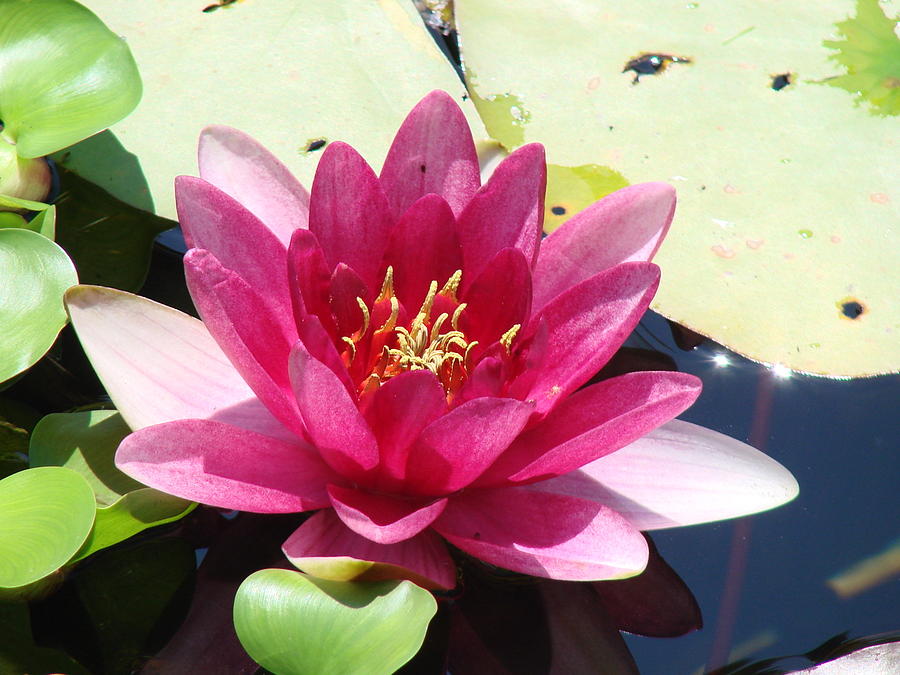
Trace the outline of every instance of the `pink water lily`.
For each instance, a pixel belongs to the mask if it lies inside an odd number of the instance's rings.
[[[581,388],[615,352],[643,314],[656,290],[660,271],[651,261],[672,219],[675,201],[672,187],[659,183],[634,185],[598,201],[541,241],[546,174],[543,148],[531,143],[510,154],[481,186],[477,156],[465,118],[449,94],[433,91],[404,120],[378,176],[350,146],[336,141],[324,149],[310,194],[259,144],[234,128],[210,127],[200,136],[200,178],[180,177],[176,184],[178,214],[190,248],[184,260],[190,293],[204,322],[130,294],[85,285],[71,290],[66,301],[77,332],[111,397],[133,430],[117,450],[117,466],[145,484],[207,505],[266,513],[318,510],[285,541],[284,552],[301,570],[335,579],[366,574],[409,577],[431,587],[453,587],[456,574],[445,541],[485,561],[518,572],[557,579],[594,580],[632,576],[644,569],[649,551],[640,531],[739,516],[779,505],[797,494],[796,482],[784,468],[758,451],[720,434],[673,419],[693,402],[701,388],[696,377],[672,372],[635,372]]]

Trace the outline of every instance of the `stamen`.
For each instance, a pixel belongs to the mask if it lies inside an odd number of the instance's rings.
[[[370,312],[363,299],[358,296],[356,298],[357,303],[361,310],[363,315],[363,322],[361,328],[352,335],[351,338],[353,342],[357,342],[364,336],[368,329],[370,320]]]
[[[393,268],[389,265],[386,270],[385,277],[379,294],[375,302],[380,302],[394,297],[393,282]]]
[[[508,355],[511,351],[511,345],[517,334],[521,328],[521,324],[515,324],[501,336],[500,341],[506,350]]]
[[[425,299],[414,322],[420,322],[424,323],[429,318],[433,304],[437,291],[437,281],[432,281]]]
[[[451,325],[454,331],[458,331],[458,323],[461,315],[467,306],[467,303],[461,303],[455,310],[451,319]]]
[[[456,292],[461,282],[462,270],[456,270],[448,279],[440,291],[439,294],[447,297],[457,302]]]
[[[381,327],[375,333],[385,333],[394,329],[399,313],[399,302],[395,296],[390,295],[391,313],[389,317]]]
[[[350,347],[350,353],[349,360],[351,364],[356,355],[356,346],[354,341],[349,337],[344,336],[340,339],[343,341]]]

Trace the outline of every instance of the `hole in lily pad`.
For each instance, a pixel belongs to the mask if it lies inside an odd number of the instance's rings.
[[[308,140],[306,144],[300,149],[303,154],[320,150],[326,146],[328,142],[326,138],[314,138]]]
[[[556,206],[551,207],[551,212],[555,215],[565,215],[567,211],[565,207],[563,206],[556,205]]]
[[[771,88],[776,91],[779,91],[791,84],[794,80],[794,75],[791,73],[782,73],[784,74],[772,75]]]
[[[690,58],[668,54],[644,52],[633,58],[628,61],[623,68],[622,73],[633,71],[635,74],[632,84],[637,84],[641,75],[655,75],[665,71],[668,66],[673,63],[680,63],[689,64],[692,62]]]
[[[866,306],[857,300],[851,299],[844,299],[839,305],[843,316],[852,320],[858,319],[866,310]]]

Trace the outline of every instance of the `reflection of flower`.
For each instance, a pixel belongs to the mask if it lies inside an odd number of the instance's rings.
[[[695,377],[672,372],[636,372],[578,389],[609,359],[643,314],[658,284],[658,268],[649,262],[671,220],[675,196],[666,184],[627,187],[588,208],[541,243],[545,167],[543,149],[535,144],[522,147],[502,162],[482,187],[470,132],[462,113],[449,96],[437,91],[424,98],[403,123],[378,178],[351,146],[333,142],[323,153],[310,196],[268,152],[242,133],[221,126],[205,130],[200,140],[200,178],[181,177],[176,186],[179,216],[191,249],[184,258],[188,284],[204,324],[134,296],[84,286],[69,294],[69,307],[75,327],[117,406],[135,431],[119,448],[116,462],[124,471],[153,487],[214,506],[261,512],[321,511],[310,518],[285,542],[284,551],[302,570],[336,578],[351,578],[375,562],[369,576],[402,574],[442,588],[454,585],[455,573],[442,538],[478,558],[515,571],[558,579],[587,580],[630,576],[644,569],[649,551],[641,530],[736,516],[781,504],[796,493],[796,482],[780,465],[741,443],[684,422],[666,423],[690,405],[701,388]]]

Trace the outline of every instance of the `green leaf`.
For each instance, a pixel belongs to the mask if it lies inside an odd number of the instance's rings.
[[[85,479],[75,472],[61,467],[43,467],[18,472],[0,481],[0,589],[20,588],[39,580],[56,571],[70,559],[84,543],[93,525],[95,508],[93,492]]]
[[[365,583],[325,581],[287,570],[268,569],[256,572],[246,579],[237,591],[234,607],[235,629],[242,644],[252,658],[265,668],[279,675],[340,675],[346,673],[392,673],[414,656],[422,644],[428,624],[438,607],[431,594],[408,581],[392,581]]]
[[[609,168],[593,164],[574,167],[567,167],[550,164],[547,168],[547,185],[544,216],[544,231],[551,232],[573,215],[608,194],[628,185],[628,181],[619,173]]]
[[[69,171],[61,170],[60,175],[62,192],[56,201],[58,211],[57,240],[73,259],[82,283],[100,285],[136,292],[143,284],[149,266],[154,238],[161,232],[172,227],[175,223],[134,208],[113,197],[105,191]]]
[[[127,44],[100,21],[90,10],[71,0],[34,0],[18,2],[8,0],[0,4],[0,118],[4,122],[3,136],[15,143],[20,156],[31,158],[46,155],[83,139],[107,127],[125,116],[137,105],[141,95],[141,80]]]
[[[201,128],[212,123],[231,125],[251,134],[277,155],[308,187],[322,150],[306,151],[310,139],[344,140],[352,145],[376,168],[382,162],[398,126],[411,107],[432,88],[449,90],[465,108],[477,137],[485,135],[471,102],[463,100],[465,89],[425,28],[412,3],[407,0],[300,2],[293,0],[237,3],[228,11],[202,12],[202,5],[176,0],[150,3],[92,0],[91,6],[115,32],[126,37],[146,82],[146,92],[139,108],[112,130],[121,145],[88,142],[74,147],[60,162],[130,204],[174,220],[173,176],[196,173],[196,145]],[[165,30],[147,30],[148,26],[165,26]],[[135,170],[135,155],[144,176]],[[229,45],[226,57],[221,45]]]
[[[89,672],[61,651],[54,649],[39,647],[35,644],[31,630],[28,605],[21,603],[0,603],[0,634],[3,638],[0,642],[0,673],[65,673],[69,675],[89,675]]]
[[[102,507],[112,505],[125,494],[146,487],[117,469],[114,463],[115,451],[123,438],[131,432],[117,411],[103,410],[50,414],[41,419],[32,433],[28,458],[32,467],[47,466],[64,466],[81,474],[92,487],[97,504]]]
[[[822,43],[827,47],[838,51],[830,57],[847,69],[845,74],[823,80],[822,83],[841,88],[851,92],[858,102],[866,101],[871,104],[870,110],[873,114],[900,116],[900,37],[894,32],[898,21],[889,18],[876,0],[857,0],[855,16],[836,25],[844,40],[827,40]]]
[[[516,96],[522,142],[543,142],[551,164],[574,167],[595,164],[611,168],[632,182],[668,181],[678,189],[679,202],[669,235],[655,260],[662,269],[662,283],[652,306],[662,314],[753,359],[816,374],[855,377],[900,370],[900,306],[896,303],[896,270],[900,268],[900,184],[896,179],[896,154],[884,150],[896,145],[897,119],[870,114],[842,90],[818,83],[835,74],[835,63],[822,41],[848,26],[843,22],[857,7],[856,0],[780,1],[778,14],[754,0],[690,3],[571,0],[563,13],[553,0],[457,0],[454,11],[465,64],[478,98]],[[663,55],[659,71],[634,81],[635,72],[622,72],[633,59],[648,52]],[[889,36],[882,25],[877,40],[879,45]],[[881,53],[897,66],[892,50]],[[691,60],[674,63],[673,56]]]
[[[34,211],[43,211],[51,207],[46,203],[23,199],[6,195],[0,194],[0,208],[23,209]]]
[[[61,296],[67,288],[79,282],[71,261],[62,249],[53,242],[37,233],[22,229],[0,229],[0,324],[3,328],[3,338],[0,342],[0,383],[32,366],[50,348],[67,320]]]

